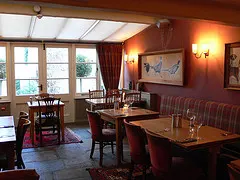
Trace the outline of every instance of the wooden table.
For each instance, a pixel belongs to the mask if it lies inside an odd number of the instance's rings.
[[[34,144],[35,128],[34,117],[34,113],[39,112],[39,106],[37,101],[33,101],[32,104],[29,102],[27,102],[29,110],[29,118],[31,122],[30,133],[31,138],[32,140],[32,144]],[[64,103],[62,102],[60,102],[60,121],[61,127],[62,141],[64,141]],[[55,107],[54,105],[54,110],[58,109],[57,108],[57,103]],[[44,104],[40,106],[42,107],[46,105],[44,105]]]
[[[106,121],[111,122],[115,124],[116,132],[116,142],[117,160],[117,164],[118,166],[121,164],[121,160],[122,140],[122,136],[123,138],[122,130],[123,120],[125,119],[129,121],[131,121],[143,119],[147,119],[158,118],[159,114],[159,112],[155,112],[150,110],[139,108],[130,108],[126,110],[123,110],[121,107],[120,110],[108,109],[98,110],[98,111],[100,114],[102,119]]]
[[[209,152],[208,171],[209,179],[213,180],[216,179],[216,171],[217,153],[219,152],[221,145],[235,141],[240,139],[240,135],[236,134],[231,134],[226,136],[222,135],[227,132],[226,131],[212,127],[208,126],[202,126],[199,131],[199,136],[201,139],[194,142],[188,143],[179,143],[175,141],[178,140],[182,140],[188,137],[189,135],[189,121],[185,120],[183,120],[183,127],[181,128],[172,128],[171,125],[171,118],[167,117],[168,118],[161,118],[149,120],[135,121],[130,123],[139,126],[152,132],[157,134],[162,137],[167,138],[174,143],[180,146],[185,149],[192,150],[200,148],[208,148]],[[169,128],[170,131],[165,131]]]
[[[100,106],[98,107],[104,107],[105,104],[106,106],[106,97],[102,97],[104,98],[97,98],[89,99],[85,99],[85,100],[89,105],[90,103],[90,110],[93,111],[96,107]],[[141,108],[143,105],[145,105],[146,101],[145,100],[141,100],[140,103]],[[123,104],[123,101],[122,104],[120,106],[124,105]]]
[[[15,160],[14,145],[16,141],[16,136],[15,132],[14,121],[13,116],[1,116],[0,119],[0,152],[6,154],[8,166],[7,168],[10,169],[14,169],[15,165]]]
[[[99,106],[104,106],[106,103],[106,98],[104,97],[102,98],[97,98],[89,99],[85,99],[85,100],[89,105],[90,103],[90,110],[93,111],[94,109],[94,107]]]

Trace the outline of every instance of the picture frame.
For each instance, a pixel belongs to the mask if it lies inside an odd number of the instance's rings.
[[[185,56],[184,49],[171,49],[173,50],[169,50],[152,52],[143,53],[138,55],[138,61],[139,59],[138,66],[139,71],[138,78],[138,82],[151,83],[163,84],[168,85],[183,86],[184,84],[184,66]]]
[[[225,44],[225,50],[224,67],[224,87],[225,89],[236,90],[240,90],[240,42],[235,42],[237,43],[231,43]]]

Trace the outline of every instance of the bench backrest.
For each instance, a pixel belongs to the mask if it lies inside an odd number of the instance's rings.
[[[183,118],[186,118],[187,108],[193,109],[196,114],[201,116],[204,120],[204,123],[207,125],[218,128],[235,133],[236,133],[240,134],[240,106],[216,102],[197,99],[191,98],[181,97],[162,95],[161,97],[160,110],[160,114],[163,115],[169,115],[179,113],[183,115]]]

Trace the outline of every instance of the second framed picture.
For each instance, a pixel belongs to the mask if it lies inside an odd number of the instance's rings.
[[[162,84],[172,85],[183,86],[184,84],[184,49],[175,49],[173,50],[159,51],[155,52],[151,52],[140,54],[139,55],[139,82],[155,83]]]

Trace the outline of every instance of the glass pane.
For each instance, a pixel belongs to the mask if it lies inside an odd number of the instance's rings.
[[[47,64],[47,78],[67,78],[69,77],[68,64]]]
[[[96,77],[96,64],[85,64],[80,63],[76,64],[76,77]]]
[[[36,64],[15,64],[15,79],[38,79],[38,65]]]
[[[90,88],[90,90],[95,90],[96,88],[96,79],[76,79],[76,89],[77,93],[79,93],[88,92]]]
[[[89,49],[91,48],[76,48],[76,62],[87,62],[96,63],[96,50],[95,48]]]
[[[68,48],[48,48],[46,49],[47,63],[68,63]]]
[[[51,94],[68,94],[69,92],[69,80],[67,79],[63,79],[59,80],[47,80],[47,92]]]
[[[1,80],[0,78],[0,96],[7,96],[7,84],[6,80]]]
[[[24,63],[22,62],[31,63],[37,63],[38,61],[38,48],[36,47],[15,47],[14,50],[14,58],[15,62],[19,62]]]
[[[38,94],[38,89],[39,91],[38,84],[38,80],[16,80],[15,82],[16,90],[16,94],[17,96],[22,95],[29,95]]]
[[[0,47],[0,62],[6,62],[6,47]]]

